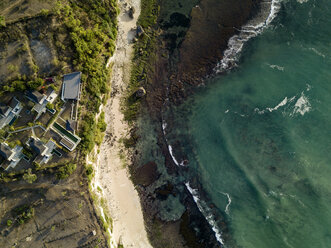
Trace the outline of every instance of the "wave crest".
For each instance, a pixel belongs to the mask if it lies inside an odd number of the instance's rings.
[[[226,71],[232,68],[237,66],[237,62],[245,42],[261,33],[273,20],[277,15],[281,7],[281,0],[273,0],[270,2],[262,2],[261,5],[266,4],[270,4],[270,12],[269,10],[268,15],[266,18],[262,16],[257,17],[256,19],[252,20],[242,27],[239,34],[234,36],[229,39],[228,44],[228,48],[224,51],[223,58],[214,69],[216,73],[221,73]],[[260,21],[257,25],[256,21]],[[261,23],[261,19],[263,20]]]

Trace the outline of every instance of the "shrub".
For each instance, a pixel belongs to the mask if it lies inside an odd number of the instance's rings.
[[[32,206],[24,205],[20,205],[22,206],[17,207],[13,210],[13,214],[15,215],[17,219],[19,224],[22,224],[26,221],[34,217],[35,213],[34,208]]]
[[[0,27],[2,27],[6,26],[5,17],[0,15]]]
[[[25,91],[26,89],[26,85],[24,81],[16,80],[17,81],[13,81],[11,85],[12,85],[13,88],[17,91]]]
[[[30,167],[27,171],[27,173],[24,173],[23,178],[25,181],[31,184],[32,183],[36,180],[37,180],[37,175],[33,174],[31,170],[31,169]]]
[[[76,169],[76,164],[72,163],[69,163],[59,168],[56,175],[58,179],[65,179],[69,177]]]
[[[89,182],[93,181],[92,180],[93,175],[94,171],[92,165],[87,165],[86,167],[85,165],[85,171],[86,177],[87,177]]]
[[[10,220],[7,220],[7,225],[9,228],[12,224],[12,220],[8,219]]]
[[[27,85],[30,89],[34,90],[43,85],[44,81],[43,79],[39,78],[37,78],[37,79],[33,81],[29,81],[27,84]]]

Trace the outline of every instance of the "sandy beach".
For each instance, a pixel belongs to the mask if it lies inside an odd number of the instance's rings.
[[[143,218],[139,197],[129,177],[129,173],[125,165],[126,152],[119,139],[127,135],[128,128],[121,112],[121,100],[130,76],[129,74],[133,47],[131,43],[133,33],[131,29],[136,27],[136,22],[140,12],[140,0],[123,0],[118,3],[121,11],[118,17],[118,37],[116,43],[117,47],[114,55],[110,60],[109,64],[113,62],[112,79],[111,77],[112,89],[111,98],[103,109],[105,113],[105,119],[108,125],[103,143],[99,149],[100,151],[94,164],[95,174],[92,184],[95,190],[99,186],[102,190],[102,196],[106,201],[110,214],[113,219],[113,226],[112,239],[115,244],[122,243],[124,247],[147,248],[151,247],[148,240]],[[134,7],[135,11],[133,20],[130,18],[127,12],[130,6]]]

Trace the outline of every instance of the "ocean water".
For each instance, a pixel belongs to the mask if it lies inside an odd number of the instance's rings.
[[[315,248],[331,247],[331,0],[288,0],[281,2],[281,6],[277,15],[262,33],[246,42],[241,51],[238,66],[225,74],[209,79],[207,86],[199,89],[197,93],[182,105],[165,113],[165,119],[173,118],[171,128],[164,126],[171,153],[179,167],[187,167],[183,181],[194,196],[199,206],[214,227],[215,234],[226,247],[265,248],[280,248],[284,247],[305,248]],[[221,229],[219,217],[223,215],[227,228],[229,239],[221,240],[225,231]],[[211,202],[218,214],[213,216],[210,208]],[[203,190],[194,189],[197,181]],[[180,164],[184,158],[188,161],[187,165]],[[171,146],[180,142],[180,147]]]

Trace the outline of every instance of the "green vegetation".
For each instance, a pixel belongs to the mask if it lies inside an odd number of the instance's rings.
[[[3,85],[2,90],[6,92],[6,91],[9,92],[19,91],[21,92],[26,90],[27,89],[35,90],[42,86],[44,84],[44,80],[41,78],[36,78],[36,79],[28,81],[28,82],[20,80],[16,80],[11,82],[6,85]]]
[[[84,83],[83,94],[81,105],[84,106],[83,115],[83,120],[80,129],[80,135],[82,139],[80,146],[84,154],[90,152],[93,148],[96,141],[93,134],[96,129],[94,116],[97,113],[102,102],[102,96],[109,93],[110,89],[108,82],[110,71],[105,66],[108,57],[112,56],[115,49],[115,41],[117,34],[117,16],[118,12],[115,0],[108,0],[100,1],[86,0],[75,3],[63,4],[57,3],[57,15],[62,19],[70,33],[71,39],[75,47],[76,55],[74,62],[76,69],[83,72],[82,79]]]
[[[35,214],[34,209],[32,206],[24,205],[20,205],[22,206],[17,207],[14,209],[13,210],[13,214],[15,218],[18,222],[20,224],[25,224],[23,223],[34,217]],[[8,222],[7,223],[8,225]]]
[[[12,220],[8,219],[10,220],[7,220],[7,225],[9,228],[12,224],[13,223]]]
[[[102,141],[104,137],[104,132],[106,131],[107,123],[105,121],[105,114],[106,113],[102,112],[99,117],[98,120],[96,128],[95,138],[95,142],[97,145],[101,145]]]
[[[133,64],[132,68],[130,81],[124,114],[125,120],[131,123],[136,120],[138,111],[140,106],[140,100],[135,99],[132,95],[141,85],[142,83],[146,83],[148,80],[148,73],[152,70],[150,66],[151,60],[151,56],[154,52],[156,41],[156,33],[155,26],[157,22],[157,18],[159,13],[159,7],[156,0],[142,0],[141,2],[142,10],[138,20],[138,24],[144,29],[144,33],[140,37],[135,45],[134,50]]]
[[[72,163],[67,163],[67,164],[63,166],[58,168],[57,170],[57,174],[56,175],[58,179],[65,179],[69,177],[76,169],[76,164]]]
[[[18,71],[18,67],[16,65],[10,64],[7,66],[7,69],[11,72],[13,72]]]
[[[23,178],[26,182],[30,183],[30,184],[37,180],[37,175],[32,173],[31,169],[30,167],[27,171],[27,173],[24,173]]]
[[[5,17],[4,16],[0,16],[0,27],[2,27],[6,26]]]
[[[54,107],[54,104],[53,104],[49,102],[48,102],[46,106],[48,109],[54,109],[55,105]]]
[[[85,168],[85,174],[87,178],[89,183],[91,182],[94,174],[93,166],[91,165],[86,165]]]
[[[27,82],[27,87],[33,90],[34,90],[38,88],[43,85],[44,81],[42,78],[38,78],[35,80]]]

